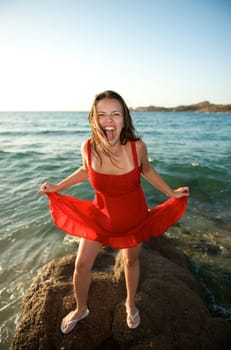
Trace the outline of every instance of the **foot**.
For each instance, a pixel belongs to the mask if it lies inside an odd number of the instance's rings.
[[[75,311],[70,312],[67,316],[63,318],[61,325],[61,331],[63,334],[67,334],[71,332],[79,321],[85,318],[89,315],[89,309],[86,309],[79,317],[75,317]]]
[[[132,314],[132,312],[128,310],[128,308],[126,309],[127,315],[127,324],[130,329],[134,329],[138,327],[140,323],[140,316],[139,311],[136,307],[135,310]]]

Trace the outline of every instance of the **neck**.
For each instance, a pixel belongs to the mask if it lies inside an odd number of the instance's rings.
[[[109,147],[110,153],[111,151],[112,156],[117,157],[119,157],[121,154],[123,150],[124,149],[122,144],[119,142],[113,145],[110,145]]]

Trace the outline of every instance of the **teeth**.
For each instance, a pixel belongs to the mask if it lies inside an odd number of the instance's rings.
[[[105,131],[113,131],[115,129],[112,127],[107,127],[106,126]]]

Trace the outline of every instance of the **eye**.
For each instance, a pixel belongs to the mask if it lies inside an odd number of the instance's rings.
[[[113,115],[113,117],[120,117],[121,115],[121,113],[119,112],[114,112]]]

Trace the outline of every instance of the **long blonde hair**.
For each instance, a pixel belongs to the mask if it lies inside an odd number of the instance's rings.
[[[98,102],[106,98],[113,99],[117,100],[121,104],[123,112],[124,126],[121,132],[120,137],[120,142],[123,146],[129,141],[135,141],[141,139],[137,134],[136,129],[134,128],[132,119],[130,113],[129,109],[126,104],[123,98],[117,93],[111,90],[107,90],[97,95],[96,96],[93,103],[88,117],[91,128],[92,134],[91,143],[92,141],[93,148],[96,153],[101,160],[100,154],[98,153],[102,152],[112,160],[112,156],[110,151],[106,137],[103,130],[99,124],[99,119],[97,113],[96,107]]]

